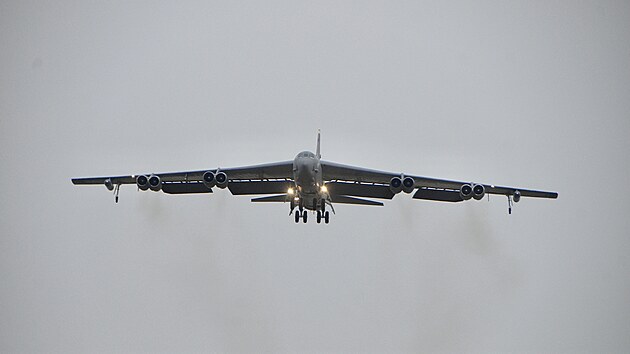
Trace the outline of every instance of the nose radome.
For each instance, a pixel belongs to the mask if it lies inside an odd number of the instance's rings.
[[[303,158],[298,161],[299,166],[305,168],[309,168],[311,164],[311,161]]]
[[[314,168],[314,164],[310,161],[307,159],[300,159],[298,162],[298,168],[300,175],[305,176],[312,174],[312,172]]]

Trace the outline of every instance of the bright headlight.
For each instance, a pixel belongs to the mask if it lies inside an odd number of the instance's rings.
[[[294,194],[294,190],[293,188],[289,188],[287,193],[290,195],[293,195]]]
[[[327,192],[327,188],[324,184],[322,187],[321,185],[321,192],[325,192],[323,193]]]

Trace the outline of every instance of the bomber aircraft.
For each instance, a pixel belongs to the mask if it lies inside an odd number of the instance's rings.
[[[113,176],[78,178],[71,179],[74,185],[104,185],[109,190],[114,192],[116,203],[121,184],[136,184],[140,191],[160,191],[171,194],[213,193],[213,188],[228,189],[234,195],[265,195],[251,199],[252,202],[277,202],[288,203],[290,210],[289,215],[294,214],[295,222],[307,223],[309,210],[316,214],[317,223],[329,223],[330,215],[327,206],[335,213],[333,204],[350,204],[376,206],[383,206],[383,203],[370,199],[380,199],[389,200],[401,192],[408,194],[415,192],[411,198],[447,202],[459,202],[472,199],[480,200],[487,194],[504,195],[508,200],[508,213],[511,213],[513,202],[517,202],[523,197],[549,198],[556,199],[559,193],[477,183],[448,180],[374,170],[331,162],[321,160],[320,147],[320,134],[318,130],[316,152],[304,151],[297,154],[293,160],[242,167],[209,169],[192,171],[161,173],[148,173],[123,176]]]

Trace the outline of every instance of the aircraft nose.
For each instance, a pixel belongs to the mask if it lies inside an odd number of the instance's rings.
[[[297,162],[297,166],[299,171],[301,175],[305,175],[309,174],[313,170],[313,166],[312,162],[307,159],[299,159]]]

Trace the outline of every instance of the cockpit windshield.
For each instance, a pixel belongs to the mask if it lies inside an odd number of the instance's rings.
[[[299,153],[299,157],[314,158],[315,158],[315,154],[311,152],[307,151],[306,151]]]

